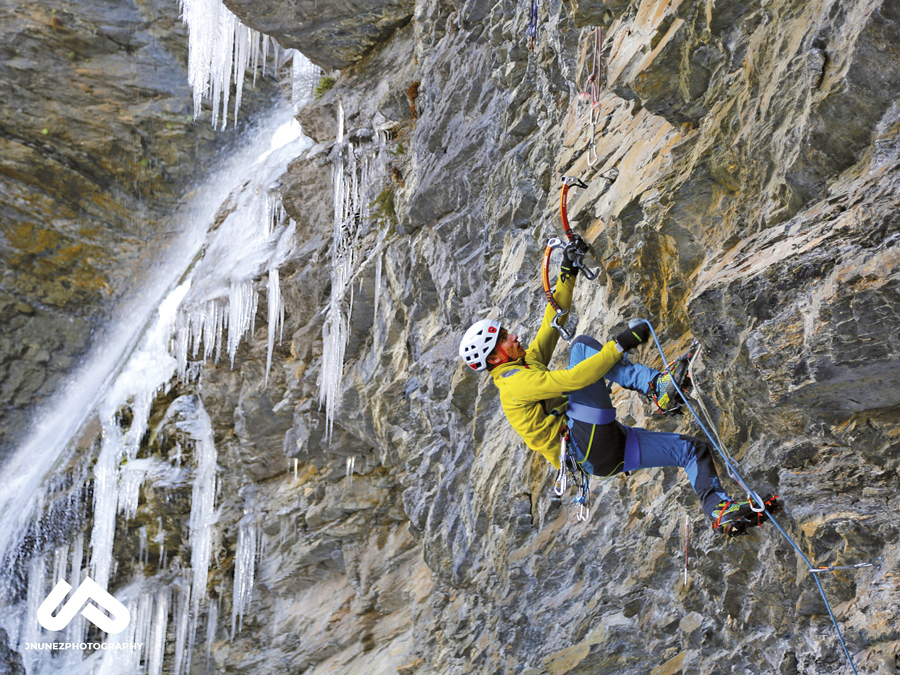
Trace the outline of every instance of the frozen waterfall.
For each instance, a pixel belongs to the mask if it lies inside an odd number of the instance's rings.
[[[114,594],[130,611],[131,623],[123,635],[109,635],[106,642],[133,647],[125,660],[122,651],[28,651],[28,675],[43,675],[68,662],[75,673],[160,673],[167,634],[175,637],[175,673],[187,673],[196,642],[214,638],[218,617],[207,596],[207,575],[216,534],[216,451],[209,419],[198,397],[172,401],[164,421],[149,429],[151,402],[176,377],[189,380],[200,372],[192,363],[224,353],[232,360],[243,337],[252,331],[259,290],[266,292],[269,306],[269,364],[283,316],[278,269],[292,252],[294,229],[273,187],[292,159],[312,144],[303,136],[286,103],[269,115],[248,138],[247,149],[236,154],[172,220],[185,230],[182,239],[170,249],[178,254],[158,266],[154,283],[120,311],[120,319],[54,403],[49,406],[33,433],[11,458],[0,494],[0,549],[4,561],[0,579],[0,624],[23,654],[25,645],[60,641],[61,635],[44,631],[35,619],[38,606],[59,578],[75,587],[88,576],[105,589],[116,571],[117,513],[129,520],[135,516],[143,483],[162,491],[191,488],[190,559],[166,562],[164,522],[155,531],[143,526],[134,548],[137,560],[145,559],[149,544],[159,545],[161,563],[153,577],[138,579]],[[257,539],[252,529],[244,531],[241,550],[239,614],[249,606]],[[172,461],[159,457],[137,457],[141,441],[147,433],[162,433],[175,429],[181,449]],[[70,532],[79,532],[91,521],[88,552],[77,540],[68,548],[61,545]],[[73,643],[86,638],[89,623],[80,618],[65,630]],[[221,204],[229,200],[229,214],[213,228]],[[87,443],[96,425],[101,440],[98,446]]]
[[[270,55],[275,55],[272,71],[289,72],[292,100],[276,107],[244,134],[244,145],[220,165],[169,220],[169,229],[179,233],[143,284],[117,308],[116,321],[94,339],[91,353],[37,418],[31,433],[6,463],[0,490],[0,623],[12,647],[24,655],[27,675],[47,675],[64,667],[72,675],[161,675],[165,662],[175,675],[191,672],[191,659],[199,639],[209,654],[219,628],[219,600],[208,596],[209,568],[221,539],[216,502],[218,459],[210,418],[198,396],[183,395],[170,402],[164,417],[151,426],[151,405],[177,381],[190,382],[198,377],[204,362],[226,355],[232,364],[241,341],[254,330],[259,291],[266,292],[268,331],[266,378],[285,318],[279,268],[293,254],[295,226],[286,213],[277,188],[289,162],[310,146],[292,113],[308,99],[320,71],[298,52],[280,50],[269,38],[243,26],[219,0],[183,0],[181,13],[190,31],[189,75],[197,115],[205,98],[211,100],[213,125],[226,126],[231,88],[235,85],[234,114],[238,113],[246,70],[264,75]],[[133,562],[146,571],[152,546],[159,559],[151,576],[135,575],[125,588],[115,588],[114,599],[129,613],[128,627],[98,643],[88,620],[78,614],[62,632],[48,632],[37,619],[40,606],[59,579],[76,588],[88,578],[105,590],[115,578],[123,550],[135,552]],[[136,519],[144,485],[162,495],[190,493],[190,516],[185,536],[191,556],[188,560],[167,542],[180,535],[161,517],[125,533],[121,525]],[[256,563],[261,544],[258,521],[248,515],[239,526],[231,635],[250,606]],[[146,436],[174,435],[174,452],[168,456],[138,456]],[[82,648],[58,651],[51,646],[62,641]]]

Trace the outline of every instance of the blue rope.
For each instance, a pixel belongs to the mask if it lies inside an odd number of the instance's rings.
[[[806,563],[819,591],[838,636],[841,645],[854,675],[858,675],[854,662],[849,652],[823,587],[811,562],[791,537],[766,508],[765,504],[758,494],[750,489],[732,464],[727,454],[716,441],[690,404],[686,395],[677,382],[673,374],[666,365],[666,371],[670,373],[672,382],[696,421],[722,458],[730,472],[747,492],[749,497],[757,502],[777,529]],[[653,326],[646,320],[642,320],[649,328],[664,364],[668,364],[667,360]]]

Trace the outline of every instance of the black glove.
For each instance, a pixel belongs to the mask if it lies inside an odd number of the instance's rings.
[[[584,256],[589,249],[587,244],[579,235],[575,234],[573,238],[564,248],[564,257],[560,269],[562,281],[567,281],[568,278],[577,276],[578,271]]]
[[[646,322],[639,320],[631,320],[629,323],[629,328],[617,335],[615,340],[625,352],[635,348],[641,344],[647,342],[651,336],[650,328]]]

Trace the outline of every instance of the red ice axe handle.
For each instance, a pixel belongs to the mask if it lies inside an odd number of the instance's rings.
[[[565,245],[559,238],[552,238],[548,240],[544,253],[542,264],[542,282],[545,295],[549,304],[554,310],[556,314],[551,324],[567,342],[571,341],[574,335],[574,330],[570,331],[560,324],[559,321],[569,310],[562,309],[555,299],[553,292],[550,286],[550,279],[549,270],[552,251],[557,248],[564,249]]]
[[[587,184],[573,176],[565,176],[563,182],[560,198],[560,215],[564,231],[569,242],[575,241],[575,234],[570,226],[567,213],[567,201],[569,189],[573,186],[581,188],[588,188]],[[580,268],[587,279],[592,280],[597,277],[599,270],[591,271],[588,267],[584,265],[584,256],[586,251],[577,253],[573,261],[574,266]]]

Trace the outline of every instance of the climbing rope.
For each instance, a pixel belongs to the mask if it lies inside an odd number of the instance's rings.
[[[732,469],[732,465],[736,463],[726,449],[724,443],[716,430],[716,426],[713,422],[712,418],[702,399],[702,391],[695,381],[691,378],[692,385],[696,393],[695,401],[700,408],[709,427],[715,435],[720,451],[726,458],[726,467],[728,475],[734,481],[746,492],[751,509],[757,513],[761,513],[765,511],[765,507],[759,508],[754,501],[755,493],[746,485],[741,477]],[[702,350],[702,345],[698,345],[689,362],[688,369],[688,373],[693,373],[693,368],[694,362]],[[666,368],[669,370],[671,364]],[[675,385],[677,388],[678,384],[676,381]]]
[[[863,563],[851,566],[827,567],[815,567],[793,539],[767,509],[765,503],[756,492],[750,489],[740,476],[730,456],[724,449],[721,443],[716,440],[700,419],[688,400],[687,396],[675,379],[674,375],[666,365],[666,370],[670,373],[672,382],[696,421],[723,459],[730,475],[747,491],[751,504],[755,501],[759,506],[758,513],[764,513],[807,565],[809,571],[815,581],[837,634],[842,648],[854,675],[858,675],[854,662],[845,643],[843,636],[819,577],[820,572],[875,566],[871,563]],[[657,348],[663,360],[663,364],[669,364],[653,327],[648,320],[643,320],[650,330]]]
[[[602,43],[602,29],[598,25],[594,32],[594,55],[591,73],[586,82],[584,93],[589,96],[592,105],[598,103],[602,74],[602,63],[601,59]]]

